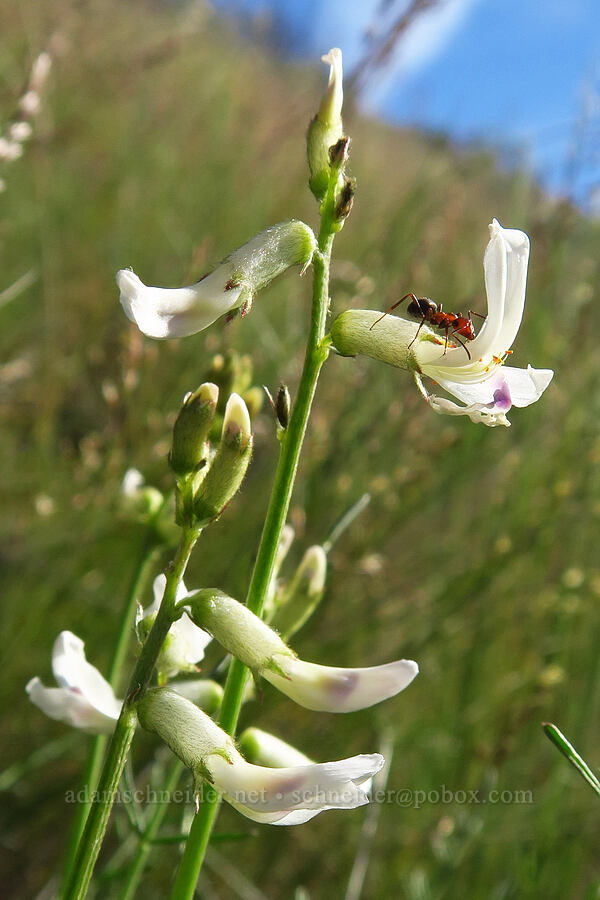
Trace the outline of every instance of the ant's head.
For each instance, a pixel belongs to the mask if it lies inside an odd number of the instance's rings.
[[[430,315],[438,311],[438,305],[432,300],[426,297],[419,298],[416,297],[408,304],[407,309],[408,314],[418,319],[426,318]]]

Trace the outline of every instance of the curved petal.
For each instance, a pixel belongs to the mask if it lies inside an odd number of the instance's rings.
[[[343,76],[342,51],[338,48],[331,48],[327,54],[322,56],[321,60],[330,66],[328,85],[326,92],[322,99],[318,115],[320,120],[331,127],[337,124],[341,119],[343,103]]]
[[[244,293],[241,284],[230,288],[221,271],[217,270],[195,285],[172,289],[146,286],[132,270],[120,270],[115,278],[120,291],[120,301],[127,316],[147,336],[157,339],[176,338],[193,334],[207,327],[223,315],[243,302],[240,296]]]
[[[497,355],[502,356],[512,345],[516,337],[522,320],[525,302],[526,287],[530,246],[529,237],[522,231],[515,229],[503,229],[495,218],[489,229],[495,228],[500,231],[505,244],[506,253],[507,273],[506,292],[502,325],[497,338]]]
[[[484,381],[468,384],[455,382],[446,378],[438,379],[438,384],[445,390],[466,404],[480,404],[493,407],[499,411],[507,412],[511,406],[525,407],[537,401],[549,384],[553,376],[552,370],[536,370],[530,366],[526,369],[502,366],[492,376]]]
[[[113,690],[97,669],[88,663],[85,656],[83,641],[69,631],[63,631],[58,636],[53,646],[52,667],[55,679],[62,688],[67,688],[78,693],[96,710],[112,719],[118,718],[122,703],[116,699]]]
[[[65,687],[55,688],[48,688],[43,685],[39,678],[35,677],[30,680],[26,686],[26,691],[31,701],[49,717],[92,734],[109,734],[113,732],[118,713],[118,709],[113,717],[100,711],[90,704],[85,697],[76,690]]]
[[[488,408],[482,404],[472,404],[465,406],[457,404],[443,397],[439,397],[435,395],[428,395],[428,401],[432,410],[438,413],[455,416],[467,416],[475,423],[481,423],[491,427],[502,425],[507,427],[511,425],[504,412]]]
[[[498,339],[502,329],[505,310],[508,276],[508,252],[507,243],[504,237],[505,232],[495,218],[489,227],[491,236],[484,255],[484,269],[487,300],[487,316],[475,340],[469,343],[469,352],[475,365],[480,358],[486,362],[493,354],[499,355],[508,348],[498,349]],[[459,368],[468,371],[473,369],[473,364],[465,363],[466,354],[463,348],[459,347],[454,350],[449,350],[433,364],[441,368],[450,369]]]
[[[322,810],[328,808],[354,808],[368,803],[368,797],[360,786],[382,768],[385,759],[379,754],[366,754],[334,762],[273,769],[249,764],[237,753],[230,762],[219,756],[210,756],[206,763],[216,787],[224,792],[226,798],[250,811],[262,814],[282,812],[289,813],[296,810]]]
[[[203,659],[205,649],[212,639],[208,633],[194,624],[185,611],[180,618],[174,622],[169,631],[169,638],[163,647],[162,656],[169,672],[174,675],[183,670],[194,668],[196,663]],[[144,610],[143,619],[156,614],[161,604],[166,586],[166,578],[165,574],[160,574],[154,579],[153,586],[154,599],[151,605]],[[189,593],[183,580],[177,586],[175,603],[185,600]]]
[[[315,817],[326,808],[313,810],[296,810],[289,812],[285,811],[273,812],[260,812],[252,809],[241,803],[237,802],[225,794],[225,798],[230,805],[247,818],[261,824],[265,824],[287,826],[303,824]]]
[[[402,660],[375,667],[350,669],[324,666],[277,654],[276,661],[288,678],[267,668],[260,673],[283,693],[305,708],[320,711],[340,713],[353,711],[371,706],[397,694],[409,685],[418,673],[418,665],[412,660]]]

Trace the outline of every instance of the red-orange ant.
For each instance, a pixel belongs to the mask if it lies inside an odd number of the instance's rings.
[[[389,313],[401,304],[405,299],[412,298],[407,307],[407,313],[413,317],[421,320],[419,327],[412,341],[408,346],[412,346],[425,322],[438,329],[444,331],[445,337],[444,356],[447,350],[449,335],[451,339],[455,339],[465,350],[470,360],[472,356],[460,337],[470,341],[474,340],[476,336],[472,320],[472,314],[485,318],[486,317],[474,311],[470,310],[467,318],[460,313],[456,314],[443,312],[443,305],[425,297],[419,298],[413,293],[409,292],[393,305],[372,324],[371,329]]]

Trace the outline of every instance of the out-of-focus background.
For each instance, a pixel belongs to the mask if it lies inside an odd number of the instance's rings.
[[[327,592],[321,608],[294,641],[301,657],[332,664],[367,665],[406,656],[420,661],[421,675],[405,693],[372,710],[340,717],[303,711],[266,686],[263,701],[246,706],[243,720],[273,730],[319,761],[377,750],[386,739],[395,745],[388,787],[403,794],[379,807],[379,825],[369,862],[363,897],[451,898],[596,897],[598,799],[546,742],[539,723],[556,720],[593,765],[598,762],[600,571],[596,534],[600,514],[597,284],[600,226],[593,216],[591,169],[582,161],[589,189],[533,179],[532,171],[482,143],[458,146],[445,135],[384,122],[369,111],[369,80],[359,94],[348,91],[345,119],[359,191],[353,212],[335,246],[332,306],[385,308],[408,289],[435,297],[450,309],[482,306],[482,258],[491,217],[531,234],[532,252],[525,317],[512,362],[556,369],[556,378],[539,404],[511,414],[511,429],[491,429],[431,414],[405,373],[370,362],[331,358],[324,369],[290,514],[298,535],[288,561],[288,575],[308,544],[323,540],[346,509],[367,491],[372,502],[331,551]],[[119,309],[113,273],[129,265],[149,284],[180,285],[195,280],[231,250],[268,225],[294,215],[316,224],[316,205],[306,186],[304,134],[323,88],[327,70],[317,61],[287,56],[257,19],[225,18],[203,3],[33,2],[1,3],[0,106],[3,136],[15,120],[33,59],[46,50],[53,65],[21,159],[0,163],[0,343],[3,676],[0,682],[3,897],[34,897],[47,888],[63,849],[71,812],[64,792],[77,788],[89,739],[43,717],[25,697],[24,684],[37,673],[49,684],[51,643],[62,628],[82,636],[91,663],[106,668],[122,598],[139,552],[140,532],[117,515],[124,470],[136,465],[151,483],[169,488],[166,454],[172,420],[184,393],[202,381],[214,353],[251,353],[257,385],[297,384],[308,313],[310,282],[290,274],[258,298],[249,317],[178,342],[158,343],[142,338]],[[213,846],[200,892],[206,898],[343,897],[366,812],[326,813],[299,829],[257,827],[226,808],[218,828],[247,838]],[[257,418],[254,457],[244,489],[202,539],[186,580],[193,587],[217,585],[235,597],[244,597],[278,452],[272,417],[267,404]],[[96,897],[119,896],[119,869],[112,856],[125,839],[126,823],[121,811],[101,859]],[[140,896],[165,897],[179,850],[165,845],[154,853]],[[329,30],[317,44],[324,53],[336,41]],[[487,802],[467,802],[470,790]]]

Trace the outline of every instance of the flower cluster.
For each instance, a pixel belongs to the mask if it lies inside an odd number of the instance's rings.
[[[169,463],[175,478],[176,523],[183,530],[186,555],[179,569],[173,564],[171,583],[161,574],[154,581],[154,603],[138,612],[135,626],[142,644],[150,632],[152,653],[146,675],[129,690],[128,703],[134,702],[143,728],[158,735],[193,772],[196,789],[206,779],[238,810],[255,821],[280,825],[301,824],[327,808],[355,808],[367,802],[371,780],[385,762],[379,754],[363,754],[334,762],[316,763],[277,738],[252,728],[240,739],[247,759],[213,718],[224,692],[210,680],[169,681],[180,673],[196,672],[211,639],[250,670],[257,685],[264,679],[296,703],[310,710],[340,714],[363,709],[395,696],[409,686],[420,670],[414,660],[402,659],[370,667],[334,667],[301,660],[287,642],[315,610],[325,590],[327,555],[322,545],[309,548],[288,586],[278,581],[279,570],[294,533],[288,528],[271,536],[274,545],[263,544],[271,555],[264,590],[252,610],[216,588],[188,591],[181,579],[194,541],[224,511],[244,479],[251,455],[253,438],[248,407],[236,389],[222,390],[211,380],[186,395],[174,425]],[[371,310],[346,310],[333,321],[329,337],[325,337],[326,289],[321,292],[322,311],[314,353],[325,358],[331,344],[341,356],[363,355],[412,371],[420,390],[434,412],[464,416],[487,425],[507,425],[511,406],[524,407],[538,400],[552,378],[552,371],[504,366],[523,317],[530,239],[521,231],[503,228],[494,218],[484,259],[487,312],[477,335],[469,318],[447,313],[427,298],[414,298],[410,310],[417,322]],[[330,65],[329,83],[317,114],[309,126],[307,146],[311,188],[323,213],[319,246],[311,229],[297,219],[272,226],[243,245],[196,284],[179,289],[148,287],[131,270],[119,270],[117,278],[123,310],[145,335],[157,339],[182,337],[204,329],[223,316],[246,315],[256,293],[292,266],[328,273],[329,255],[322,235],[338,232],[352,208],[356,182],[345,174],[350,142],[342,128],[342,56],[337,48],[322,59]],[[48,688],[34,677],[25,688],[32,701],[50,716],[92,733],[110,733],[122,707],[111,686],[85,658],[83,642],[70,632],[61,632],[54,645],[52,667],[58,687]],[[130,469],[124,481],[124,503],[133,519],[155,526],[165,507],[165,498]],[[287,388],[282,388],[275,409],[284,453],[296,420]],[[429,393],[422,378],[428,378],[455,400]],[[289,461],[290,491],[302,437]],[[219,397],[227,400],[222,421],[216,416]],[[157,672],[158,687],[148,688],[153,666]],[[305,423],[311,405],[305,390]],[[236,700],[242,702],[243,677]]]

